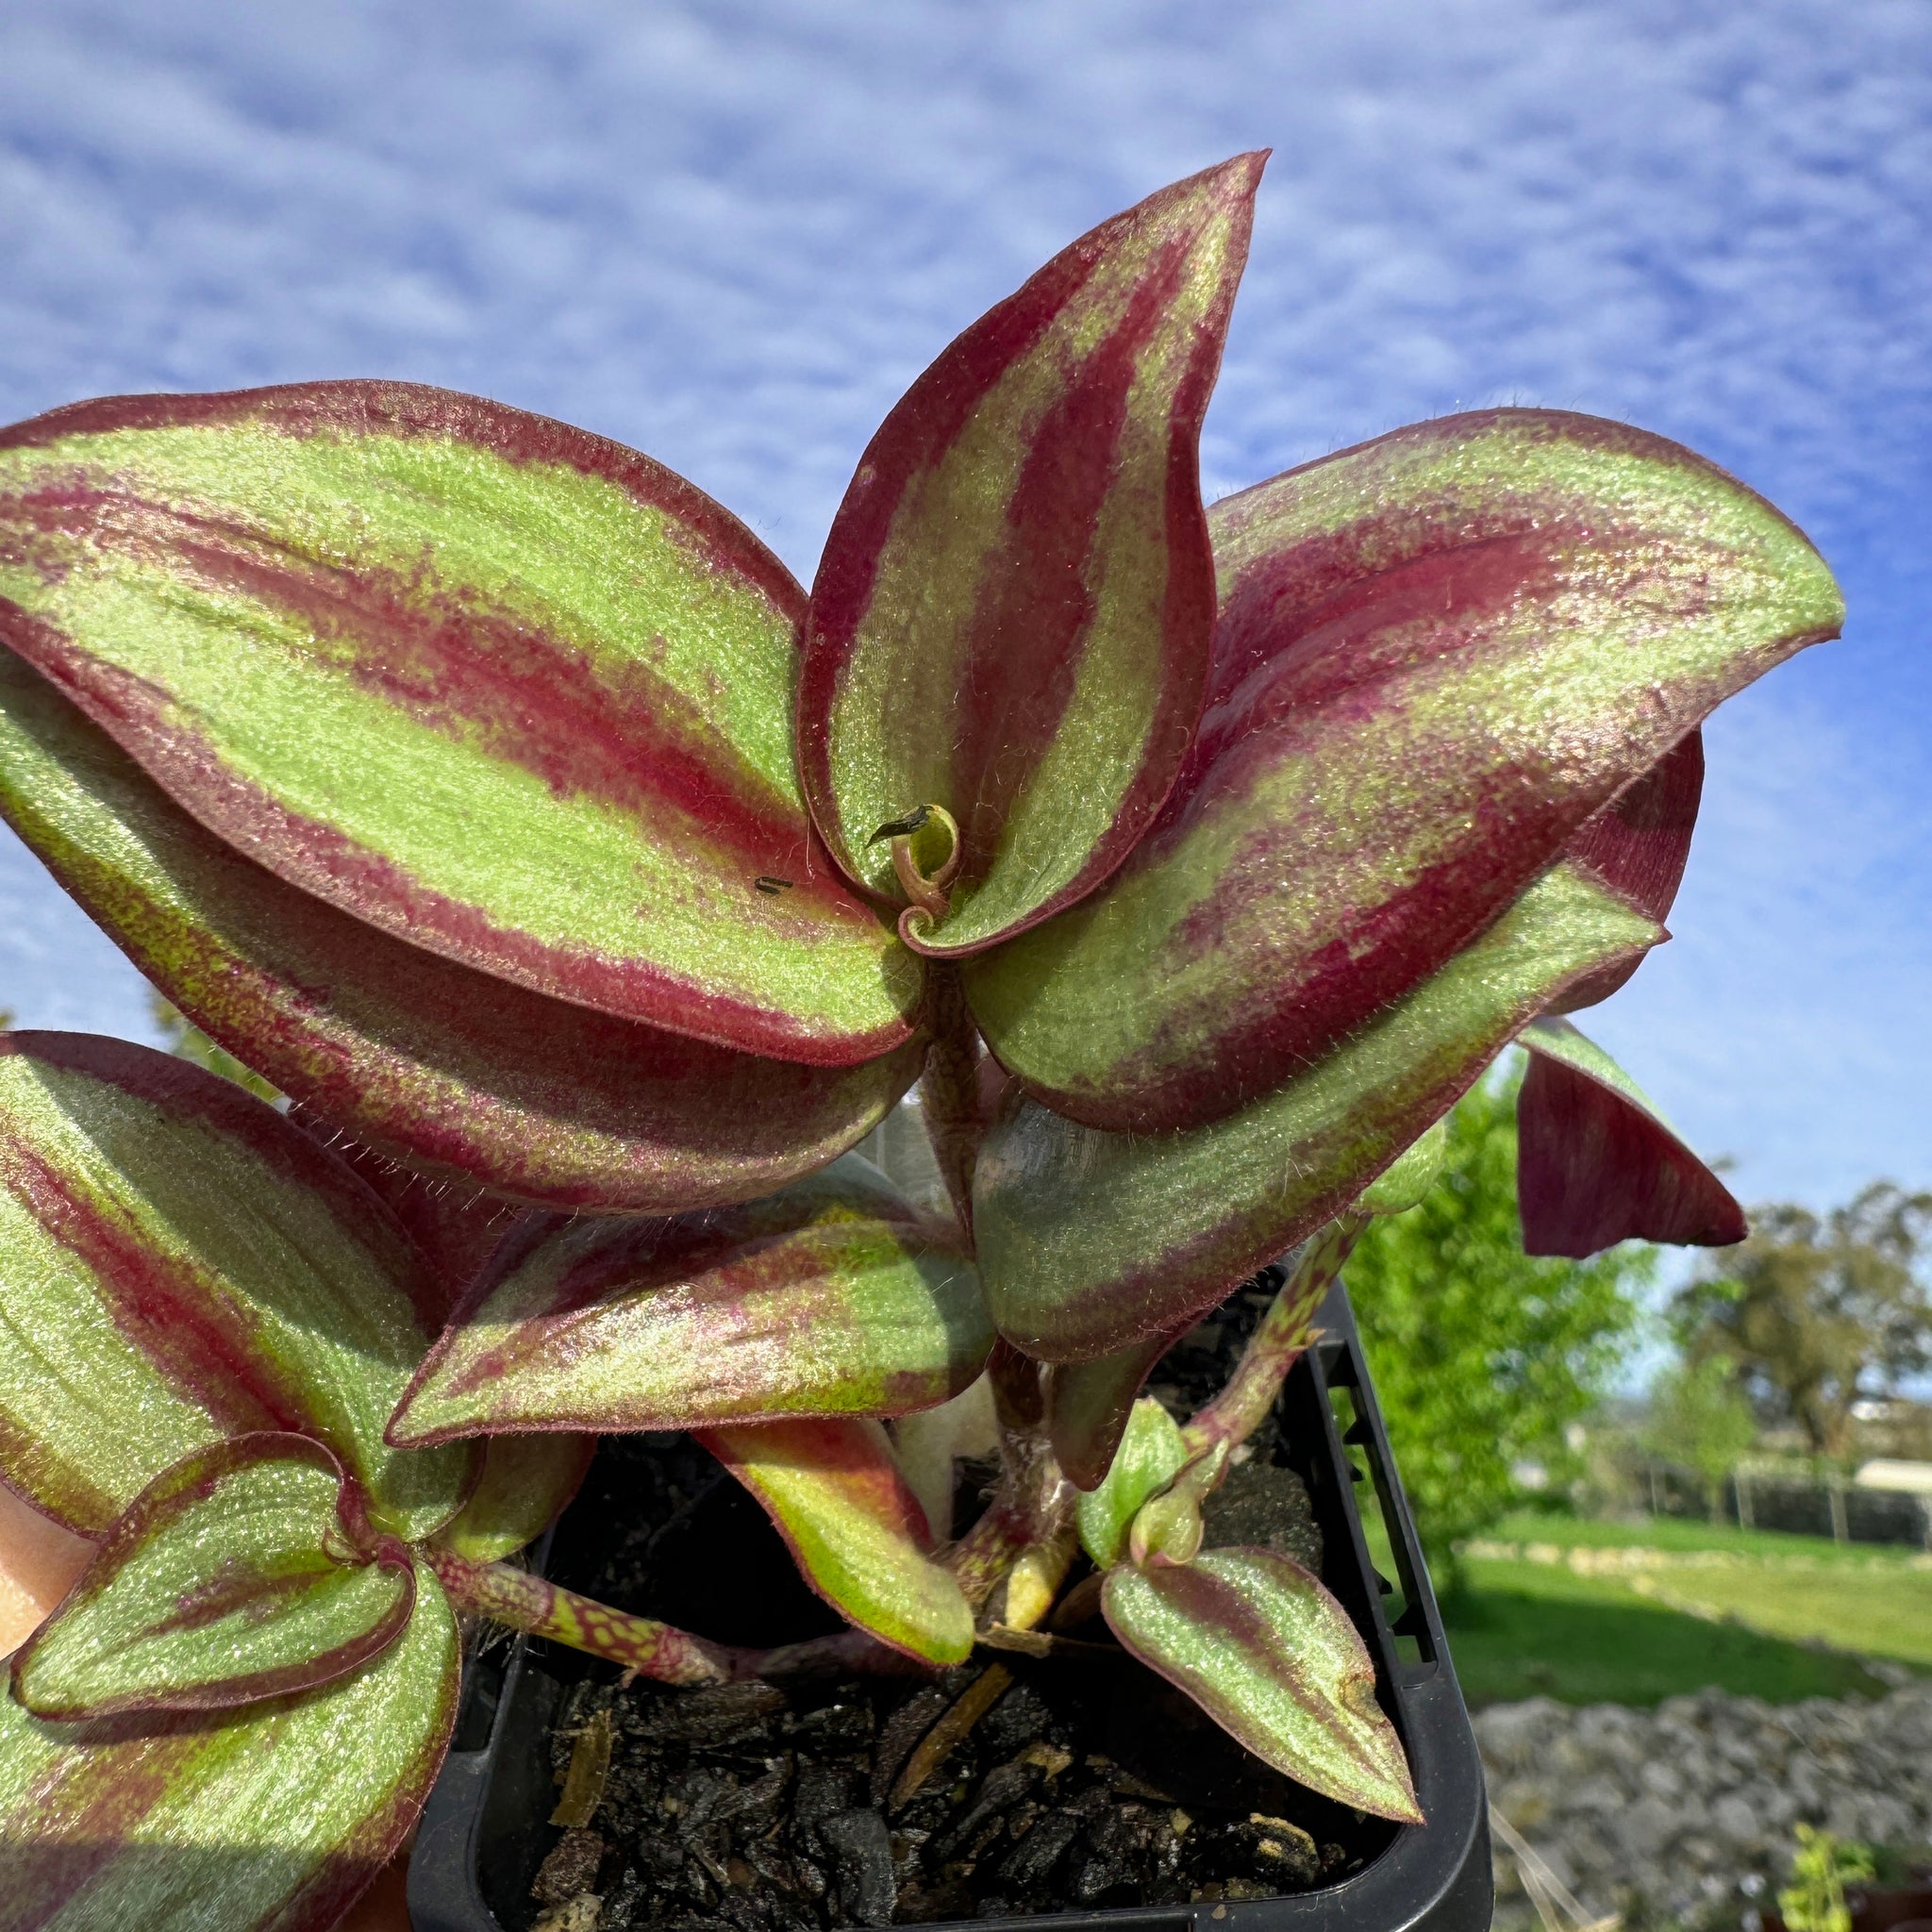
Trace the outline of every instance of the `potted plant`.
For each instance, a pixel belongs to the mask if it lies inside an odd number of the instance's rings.
[[[1660,939],[1697,808],[1701,718],[1728,693],[1840,624],[1839,592],[1803,534],[1737,481],[1661,439],[1574,414],[1500,409],[1418,425],[1203,508],[1195,457],[1262,166],[1249,155],[1164,190],[1075,242],[949,346],[890,415],[858,465],[808,596],[727,512],[649,459],[569,427],[446,391],[367,381],[75,405],[0,436],[0,809],[180,1012],[294,1104],[285,1112],[197,1068],[122,1042],[27,1032],[0,1041],[0,1474],[97,1553],[14,1663],[0,1728],[1,1925],[325,1926],[404,1840],[444,1752],[458,1702],[459,1617],[495,1619],[674,1685],[959,1664],[978,1641],[1036,1642],[1081,1551],[1112,1636],[1267,1764],[1362,1813],[1413,1820],[1417,1795],[1357,1626],[1304,1563],[1205,1541],[1204,1513],[1311,1339],[1316,1307],[1363,1223],[1428,1185],[1442,1113],[1512,1040],[1532,1050],[1521,1104],[1524,1236],[1541,1252],[1741,1236],[1736,1203],[1567,1015],[1613,991]],[[687,1431],[770,1516],[841,1629],[774,1653],[607,1607],[507,1560],[558,1514],[599,1432]],[[1000,1471],[985,1510],[941,1542],[885,1424],[980,1389],[995,1412]],[[1138,1397],[1152,1362],[1263,1263],[1297,1257],[1223,1390],[1180,1422]],[[918,1208],[849,1150],[916,1081],[949,1211]]]

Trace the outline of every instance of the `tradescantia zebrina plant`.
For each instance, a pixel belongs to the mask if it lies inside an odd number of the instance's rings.
[[[1840,624],[1838,591],[1802,533],[1740,484],[1678,446],[1611,422],[1516,408],[1441,419],[1326,458],[1203,509],[1196,444],[1245,250],[1259,156],[1172,186],[1077,242],[950,345],[893,410],[861,459],[808,594],[718,505],[641,455],[478,399],[375,381],[79,404],[0,435],[0,810],[179,1010],[291,1100],[287,1114],[135,1046],[17,1035],[0,1058],[0,1476],[100,1548],[71,1597],[16,1659],[0,1740],[1,1925],[326,1925],[404,1835],[449,1732],[462,1611],[544,1632],[671,1681],[961,1658],[974,1642],[1028,1643],[1084,1560],[1115,1634],[1266,1759],[1324,1792],[1398,1820],[1420,1809],[1360,1639],[1314,1575],[1265,1551],[1204,1548],[1202,1505],[1269,1407],[1366,1215],[1402,1210],[1429,1184],[1442,1114],[1511,1041],[1531,1050],[1520,1108],[1524,1238],[1537,1252],[1584,1254],[1626,1237],[1721,1244],[1742,1235],[1737,1204],[1569,1015],[1612,992],[1664,934],[1702,786],[1701,720],[1728,694]],[[692,1430],[758,1497],[852,1636],[787,1654],[743,1654],[568,1596],[505,1560],[562,1506],[599,1430]],[[1265,1262],[1294,1251],[1284,1289],[1223,1394],[1185,1423],[1138,1395],[1163,1348]],[[1003,1474],[977,1521],[950,1523],[924,1457],[975,1404],[993,1413]],[[850,1151],[915,1084],[943,1192],[917,1204]]]

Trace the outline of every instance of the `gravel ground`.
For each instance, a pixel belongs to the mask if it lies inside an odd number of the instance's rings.
[[[1628,1924],[1745,1924],[1786,1875],[1796,1823],[1907,1853],[1932,1845],[1932,1683],[1912,1679],[1877,1701],[1816,1699],[1783,1707],[1715,1691],[1668,1700],[1654,1710],[1609,1705],[1573,1707],[1546,1698],[1490,1707],[1474,1719],[1494,1805],[1594,1915],[1621,1911]],[[1496,1925],[1516,1932],[1537,1922],[1509,1857],[1498,1847]]]

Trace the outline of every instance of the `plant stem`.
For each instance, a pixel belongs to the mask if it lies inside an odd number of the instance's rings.
[[[1369,1217],[1347,1212],[1330,1224],[1306,1246],[1293,1271],[1258,1324],[1230,1379],[1220,1394],[1183,1427],[1182,1436],[1191,1456],[1223,1443],[1231,1448],[1244,1441],[1266,1419],[1293,1363],[1315,1338],[1313,1315],[1368,1223]]]
[[[504,1562],[476,1563],[433,1544],[418,1547],[458,1608],[592,1655],[658,1682],[688,1686],[726,1683],[751,1678],[859,1672],[892,1674],[923,1673],[926,1667],[857,1628],[792,1644],[763,1648],[720,1645],[668,1624],[615,1609]]]
[[[431,1544],[420,1550],[457,1607],[607,1659],[660,1682],[687,1685],[729,1682],[738,1673],[730,1651],[670,1625],[614,1609],[555,1585],[530,1572],[501,1562],[475,1562]]]
[[[1001,1582],[1027,1554],[1049,1549],[1063,1536],[1072,1516],[1075,1493],[1060,1469],[1047,1436],[1045,1396],[1040,1365],[1003,1341],[996,1342],[988,1371],[992,1382],[1002,1467],[999,1486],[985,1512],[948,1555],[947,1565],[975,1611],[982,1609]]]
[[[977,1153],[985,1132],[978,1098],[978,1040],[956,966],[941,960],[928,962],[928,1024],[932,1038],[921,1081],[921,1108],[936,1161],[961,1226],[971,1235],[973,1184]]]

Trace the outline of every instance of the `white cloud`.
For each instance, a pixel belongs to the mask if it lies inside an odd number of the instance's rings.
[[[1909,993],[1926,965],[1923,613],[1932,446],[1932,14],[1915,0],[1362,0],[1346,9],[1273,0],[937,0],[890,8],[841,0],[575,0],[262,5],[257,0],[12,0],[0,31],[0,416],[92,392],[380,372],[475,389],[584,423],[648,449],[730,502],[807,574],[858,449],[904,384],[954,332],[1076,231],[1161,182],[1247,145],[1274,144],[1252,262],[1204,453],[1210,487],[1223,490],[1425,413],[1507,398],[1627,415],[1708,450],[1799,516],[1844,571],[1858,641],[1778,677],[1713,733],[1712,807],[1673,946],[1605,1014],[1605,1027],[1694,1131],[1737,1152],[1767,1189],[1888,1168],[1932,1177],[1925,1036]],[[15,1006],[64,1010],[75,943],[63,936],[58,974],[14,946]],[[67,930],[16,866],[0,879],[16,935]]]

